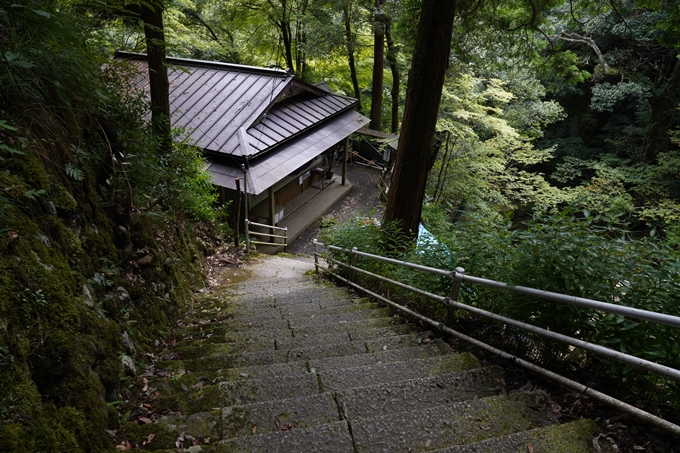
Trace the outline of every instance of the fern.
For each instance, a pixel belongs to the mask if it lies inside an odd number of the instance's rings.
[[[70,163],[66,163],[65,166],[65,170],[67,175],[73,179],[77,181],[82,181],[84,178],[84,172],[81,170],[75,167]]]

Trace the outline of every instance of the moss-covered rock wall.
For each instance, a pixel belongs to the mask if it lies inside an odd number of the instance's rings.
[[[60,177],[37,151],[28,146],[22,154],[1,154],[0,185],[7,196],[1,207],[4,221],[0,229],[0,428],[0,451],[22,452],[43,451],[107,451],[113,448],[105,429],[115,429],[118,423],[118,412],[111,403],[125,398],[127,386],[158,339],[162,338],[190,296],[192,288],[202,284],[201,263],[209,241],[205,226],[158,215],[149,215],[134,210],[124,217],[115,206],[108,206],[95,188],[97,166],[84,167],[84,176],[78,180]]]

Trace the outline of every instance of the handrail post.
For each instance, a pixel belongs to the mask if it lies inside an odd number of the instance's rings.
[[[288,235],[287,236],[288,229],[286,226],[284,229],[284,242],[283,249],[285,253],[287,251],[287,247]]]
[[[245,221],[245,226],[246,246],[246,253],[250,254],[250,240],[249,236],[250,232],[249,227],[250,222],[247,218]]]
[[[465,269],[461,267],[457,267],[453,273],[450,275],[453,280],[452,285],[450,293],[450,299],[453,301],[457,301],[462,281],[462,278],[456,278],[456,274],[464,274]],[[445,324],[450,327],[455,323],[454,309],[452,305],[447,305],[446,311]]]
[[[350,264],[352,267],[350,275],[350,278],[353,282],[355,279],[355,272],[353,268],[355,267],[356,261],[356,256],[357,247],[353,247],[352,250],[352,256],[350,260]]]
[[[318,258],[319,250],[319,243],[317,239],[313,239],[314,250],[314,254],[315,274],[318,275],[319,273],[319,262]]]

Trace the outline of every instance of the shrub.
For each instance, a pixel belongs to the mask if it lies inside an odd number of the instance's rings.
[[[443,269],[465,268],[467,274],[503,282],[680,316],[680,254],[672,241],[662,241],[649,238],[637,239],[622,225],[602,223],[598,218],[578,216],[570,209],[559,214],[535,217],[521,224],[481,222],[473,217],[467,217],[439,235],[439,243],[423,244],[415,248],[403,248],[400,257],[405,260]],[[458,298],[461,302],[544,328],[588,341],[675,368],[680,368],[680,333],[678,329],[475,285],[463,284]],[[484,322],[479,325],[487,341],[497,342],[514,353],[526,356],[545,365],[556,366],[564,371],[576,367],[610,378],[631,390],[644,391],[651,398],[665,398],[660,386],[673,393],[680,393],[676,383],[611,361],[576,351],[563,344],[545,340],[504,325],[498,326]],[[393,249],[385,250],[385,233],[377,228],[365,229],[353,222],[342,224],[322,239],[332,244],[383,255],[393,253]],[[449,279],[407,269],[356,260],[359,266],[371,266],[373,271],[444,296],[449,294],[451,283]],[[420,308],[441,318],[445,311],[443,307],[410,294],[409,301]],[[405,296],[403,292],[390,288],[394,295]],[[462,314],[466,319],[475,320],[473,316]]]

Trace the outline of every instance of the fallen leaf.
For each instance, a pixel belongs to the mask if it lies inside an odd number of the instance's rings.
[[[387,350],[387,346],[385,344],[382,348],[383,351],[386,351]]]
[[[636,445],[632,448],[635,450],[645,450],[645,448],[641,446],[637,445]]]
[[[275,424],[277,428],[277,430],[280,430],[281,426],[280,422],[278,418],[275,418]]]
[[[132,447],[131,443],[127,440],[124,441],[125,449],[126,450],[131,450],[132,448]]]
[[[156,434],[152,433],[147,436],[147,438],[142,443],[142,445],[146,445],[150,443],[153,439],[156,436],[154,435]]]
[[[528,453],[532,453],[534,452],[532,443],[529,442],[527,445],[527,447]]]
[[[305,332],[304,337],[308,337],[308,334],[306,333]]]
[[[256,434],[257,430],[257,426],[253,426],[251,432],[253,433],[251,434]]]
[[[8,234],[8,239],[11,240],[18,238],[18,233],[15,232],[15,231],[10,230],[7,234]]]
[[[430,446],[432,441],[430,440],[432,439],[428,439],[425,444],[425,446],[426,448]]]
[[[253,323],[251,322],[249,322],[248,325],[249,328],[252,328],[253,327]]]
[[[139,421],[146,424],[150,424],[154,422],[148,418],[146,417],[139,417]]]
[[[210,444],[211,440],[211,437],[205,437],[203,440],[205,444]]]

